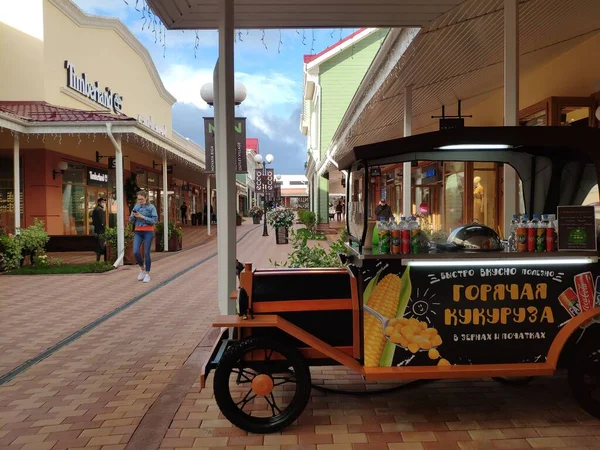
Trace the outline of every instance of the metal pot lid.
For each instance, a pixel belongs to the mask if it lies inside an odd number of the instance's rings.
[[[449,236],[447,241],[448,247],[454,247],[458,250],[477,251],[499,251],[503,250],[503,245],[497,233],[491,228],[475,222],[455,229]]]

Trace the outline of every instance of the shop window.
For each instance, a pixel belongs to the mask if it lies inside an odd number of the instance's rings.
[[[590,107],[586,106],[563,106],[560,110],[560,126],[573,126],[586,127],[590,126]]]
[[[62,194],[62,218],[64,233],[66,235],[84,235],[86,232],[86,197],[85,186],[68,183],[63,185]]]
[[[548,122],[547,113],[545,109],[528,115],[520,119],[519,122],[521,126],[547,126]]]
[[[454,229],[465,224],[464,195],[465,171],[465,163],[461,162],[446,162],[444,165],[444,206],[445,228],[449,233]]]
[[[68,167],[66,171],[62,174],[62,180],[64,184],[72,183],[75,184],[85,184],[86,180],[86,168],[84,165],[72,163],[68,163]]]
[[[473,164],[473,192],[472,201],[473,221],[494,228],[497,222],[497,200],[498,196],[497,187],[497,173],[496,164],[477,162]]]
[[[15,224],[14,201],[15,200],[14,193],[13,160],[12,156],[0,156],[0,229],[5,227],[14,232]],[[21,226],[24,226],[24,204],[23,185],[24,181],[23,172],[23,164],[20,165],[20,192]]]

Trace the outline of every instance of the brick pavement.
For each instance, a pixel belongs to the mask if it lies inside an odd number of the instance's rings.
[[[150,442],[145,450],[199,448],[245,450],[371,450],[521,448],[600,448],[600,421],[592,420],[574,404],[563,377],[536,380],[529,387],[506,387],[489,380],[441,381],[400,392],[375,396],[344,396],[314,391],[307,409],[296,424],[279,434],[265,436],[249,435],[233,427],[220,415],[209,387],[201,392],[197,383],[190,386],[161,442]],[[113,450],[124,449],[144,416],[162,392],[177,384],[178,373],[209,330],[211,318],[216,314],[216,258],[210,259],[161,287],[0,387],[0,449],[20,450],[43,449],[82,449]],[[83,275],[63,277],[1,277],[2,292],[11,292],[11,299],[1,299],[0,341],[3,366],[10,368],[149,288],[132,280],[137,272],[127,268],[108,275]],[[260,226],[238,244],[239,260],[253,261],[256,267],[266,267],[270,258],[282,260],[290,246],[276,246],[274,235],[262,239]],[[157,285],[214,253],[217,244],[213,241],[195,250],[156,262],[152,279]],[[313,368],[313,382],[332,387],[364,387],[358,378],[341,368]],[[237,234],[250,230],[252,225],[242,225]],[[81,289],[90,294],[77,295]]]

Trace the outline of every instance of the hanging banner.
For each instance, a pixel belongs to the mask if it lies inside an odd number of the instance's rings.
[[[247,173],[246,142],[246,118],[235,118],[235,141],[236,163],[236,173]],[[206,173],[216,173],[216,167],[215,129],[214,117],[204,117],[205,146],[206,168]]]
[[[264,181],[263,179],[264,188],[268,194],[274,194],[275,188],[275,180],[274,169],[266,169],[266,176]]]
[[[255,169],[255,191],[258,193],[262,193],[263,191],[262,169]]]

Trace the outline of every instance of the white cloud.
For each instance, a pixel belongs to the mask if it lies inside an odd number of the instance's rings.
[[[84,11],[89,14],[106,15],[112,17],[116,17],[124,20],[132,9],[135,12],[133,8],[135,5],[135,0],[127,0],[129,4],[128,6],[123,0],[74,0],[77,5]],[[141,0],[138,2],[141,6]]]

